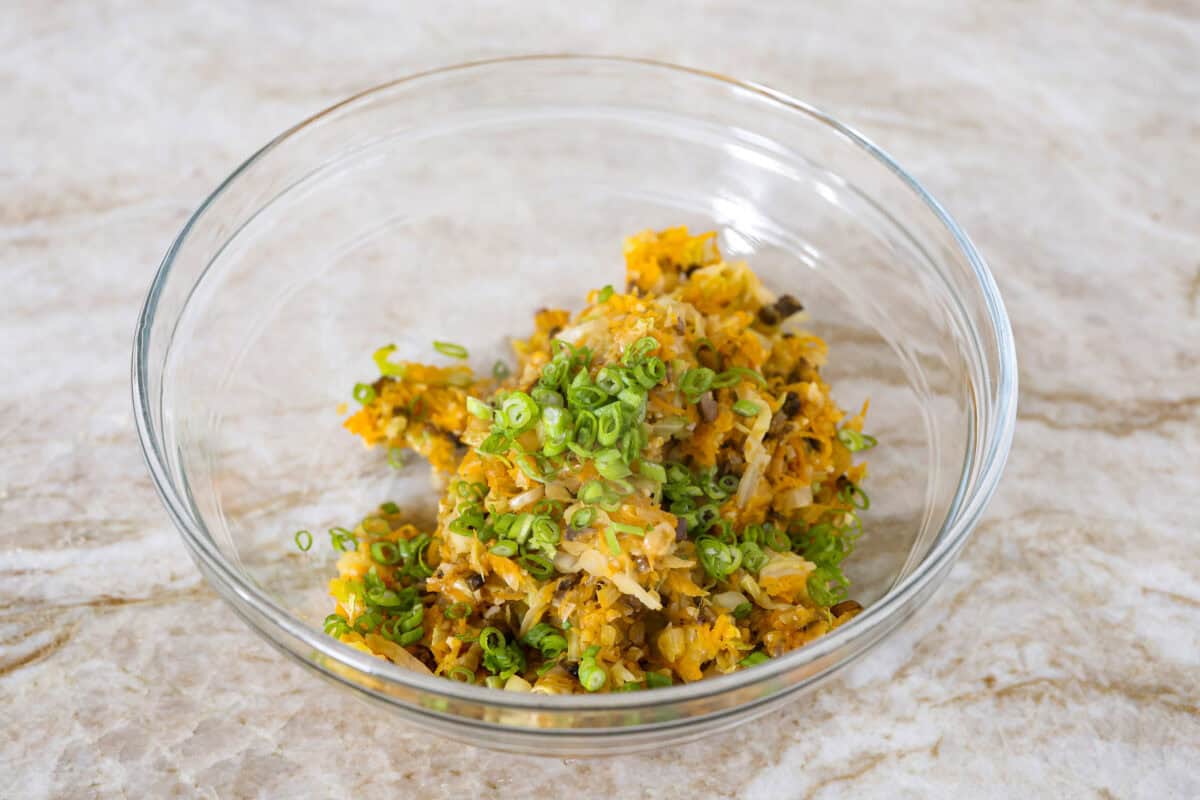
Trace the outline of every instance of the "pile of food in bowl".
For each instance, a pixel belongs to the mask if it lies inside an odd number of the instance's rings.
[[[867,466],[854,456],[876,444],[862,429],[867,406],[851,416],[838,407],[820,373],[828,352],[822,340],[803,329],[803,305],[790,295],[771,296],[746,264],[723,261],[713,232],[696,235],[676,228],[633,236],[625,242],[626,282],[623,292],[607,286],[591,291],[581,312],[545,308],[535,315],[533,335],[513,343],[517,366],[498,362],[487,377],[459,363],[468,353],[453,342],[433,342],[451,366],[392,361],[390,344],[374,353],[381,377],[353,388],[359,407],[344,426],[370,447],[382,447],[394,466],[411,450],[427,458],[443,490],[435,529],[420,530],[395,503],[385,503],[355,526],[330,530],[330,542],[341,554],[329,590],[337,605],[323,627],[340,642],[393,662],[470,684],[547,694],[645,690],[746,669],[818,638],[860,612],[841,567],[862,530],[859,513],[870,505],[862,486]],[[308,550],[314,537],[301,530],[296,544]]]

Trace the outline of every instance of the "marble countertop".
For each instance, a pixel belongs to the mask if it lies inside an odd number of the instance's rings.
[[[0,33],[0,410],[0,797],[392,796],[791,797],[1200,797],[1200,276],[1200,13],[1194,2],[943,2],[576,4],[437,4],[402,14],[389,2],[319,10],[316,4],[26,2],[9,9]],[[697,65],[763,82],[826,107],[881,142],[948,206],[989,258],[1013,318],[1021,364],[1021,415],[1007,475],[981,527],[943,589],[904,629],[827,687],[727,739],[605,761],[538,760],[445,746],[343,697],[277,654],[236,619],[200,578],[155,496],[134,437],[127,383],[133,321],[159,258],[194,206],[244,157],[285,126],[355,91],[423,67],[488,55],[536,51],[619,52]]]

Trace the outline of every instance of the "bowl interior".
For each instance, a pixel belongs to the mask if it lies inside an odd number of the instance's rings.
[[[186,513],[247,578],[315,628],[331,609],[326,590],[334,559],[325,530],[354,523],[383,500],[394,500],[419,519],[431,520],[438,496],[426,466],[411,456],[403,469],[389,469],[383,450],[367,450],[341,426],[338,404],[350,403],[352,385],[377,377],[371,353],[386,342],[398,345],[397,358],[446,362],[430,345],[435,338],[464,344],[477,371],[509,357],[508,337],[528,335],[534,311],[545,306],[578,309],[587,290],[623,282],[622,237],[645,229],[687,224],[693,231],[717,229],[726,259],[745,259],[773,290],[799,297],[830,350],[826,375],[841,406],[853,411],[869,398],[868,430],[879,438],[865,486],[873,499],[858,548],[846,566],[852,596],[869,606],[920,565],[957,507],[976,451],[980,295],[951,235],[903,182],[827,123],[802,113],[780,114],[779,103],[762,93],[712,79],[669,75],[631,81],[626,67],[549,63],[485,82],[466,70],[402,82],[330,111],[274,145],[234,177],[195,221],[172,256],[174,277],[158,299],[161,318],[172,320],[170,335],[152,343],[163,370],[149,391],[160,391],[162,436],[172,479],[189,498]],[[315,533],[317,545],[298,553],[292,534],[302,527]]]

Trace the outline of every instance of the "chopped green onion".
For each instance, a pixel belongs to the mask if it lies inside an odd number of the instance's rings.
[[[843,539],[852,542],[862,534],[863,528],[861,520],[855,511],[846,511],[843,516],[849,518],[841,527]]]
[[[706,336],[696,340],[696,360],[700,362],[700,355],[705,350],[712,350],[713,355],[719,358],[720,360],[721,354],[716,351],[716,346],[711,339]]]
[[[490,553],[503,557],[511,557],[517,554],[518,548],[514,542],[507,540],[502,540],[490,548]]]
[[[524,544],[531,533],[535,517],[531,514],[527,513],[519,513],[507,532],[507,536],[519,544]]]
[[[770,657],[765,653],[761,651],[754,651],[739,662],[739,665],[743,667],[751,667],[765,662],[770,660]]]
[[[785,552],[790,549],[791,543],[787,533],[783,530],[768,523],[763,527],[762,545],[778,552]]]
[[[714,382],[714,387],[721,387],[733,385],[744,379],[755,383],[761,387],[767,387],[767,382],[765,377],[758,372],[750,369],[739,367],[731,367],[721,373]]]
[[[619,403],[610,403],[600,408],[596,413],[597,421],[597,442],[604,447],[609,447],[617,442],[624,428],[624,417]]]
[[[569,441],[566,446],[581,459],[593,459],[596,453],[592,450],[584,447],[582,447],[573,441]]]
[[[584,448],[590,448],[595,444],[598,430],[598,420],[596,415],[588,410],[575,411],[572,435],[572,443]]]
[[[652,671],[645,672],[645,684],[648,689],[667,687],[673,685],[672,676]]]
[[[536,422],[540,414],[540,410],[536,402],[527,394],[523,392],[514,392],[507,395],[501,403],[499,412],[504,426],[515,432],[523,431]]]
[[[679,384],[680,389],[684,392],[690,402],[696,402],[700,396],[709,390],[715,377],[715,372],[711,369],[703,367],[689,369],[683,376]]]
[[[721,477],[717,482],[717,486],[722,490],[729,494],[734,493],[738,488],[740,481],[739,476],[728,474]]]
[[[401,646],[408,646],[416,643],[420,641],[424,634],[423,628],[418,628],[405,633],[394,641]]]
[[[379,517],[372,516],[363,519],[360,525],[364,532],[370,535],[377,536],[385,536],[391,533],[391,529],[387,521]],[[381,511],[385,510],[381,508]]]
[[[545,472],[539,471],[527,454],[523,453],[516,456],[514,460],[520,470],[524,474],[531,480],[541,483],[546,483],[550,477]]]
[[[353,393],[354,399],[363,405],[368,405],[376,399],[376,391],[372,385],[362,383],[358,383],[354,386]]]
[[[634,487],[629,481],[620,479],[606,481],[607,495],[607,499],[614,500],[618,500],[623,496],[630,494],[634,492]],[[616,510],[614,509],[604,509],[607,510]],[[603,504],[600,505],[603,509]]]
[[[704,482],[698,487],[705,496],[712,500],[720,502],[724,500],[728,497],[729,493],[722,488],[718,483],[713,480],[711,475],[704,476]]]
[[[544,498],[533,505],[533,513],[541,515],[546,514],[552,514],[560,511],[565,502],[560,500],[556,500]]]
[[[572,409],[593,410],[599,407],[608,400],[609,395],[597,386],[587,385],[579,385],[569,387],[567,394],[567,402]]]
[[[561,539],[561,531],[559,525],[548,515],[536,515],[530,529],[528,549],[533,550],[539,550],[548,558],[552,558],[557,554],[556,546]]]
[[[842,428],[837,435],[840,442],[851,452],[857,452],[870,449],[876,446],[878,443],[877,439],[873,436],[866,434],[847,428]]]
[[[467,349],[460,345],[453,343],[435,340],[432,344],[436,350],[446,356],[459,359],[465,359],[469,356]]]
[[[769,558],[759,545],[753,542],[743,542],[739,547],[742,554],[742,566],[751,572],[757,574],[762,567],[768,562]]]
[[[602,500],[606,493],[604,485],[599,480],[594,480],[584,483],[581,487],[577,496],[580,502],[590,505],[596,504]]]
[[[597,645],[593,645],[584,652],[579,664],[578,677],[583,688],[589,692],[594,692],[604,687],[608,680],[608,675],[605,669],[595,662],[601,648]]]
[[[367,590],[365,595],[367,602],[373,605],[381,606],[389,608],[404,606],[404,599],[399,593],[394,590],[385,588],[374,588]]]
[[[614,289],[612,285],[605,285],[600,291],[598,295],[597,302],[601,304],[605,303],[614,295]]]
[[[467,409],[471,414],[480,419],[486,421],[490,421],[493,416],[493,410],[490,405],[472,396],[468,396],[466,400],[466,405]]]
[[[844,542],[840,536],[836,535],[835,530],[830,523],[820,523],[809,528],[802,537],[802,553],[805,559],[819,566],[834,566],[840,563],[844,556],[843,550]]]
[[[576,370],[574,375],[570,380],[567,388],[591,387],[593,382],[586,367],[581,367]],[[588,357],[590,363],[590,350]]]
[[[666,365],[659,357],[652,357],[639,364],[634,369],[634,376],[638,383],[647,390],[651,389],[664,379],[666,374]]]
[[[844,599],[849,582],[837,567],[818,566],[810,575],[807,581],[807,588],[810,598],[820,606],[830,606]]]
[[[470,482],[463,480],[455,481],[455,491],[459,498],[465,500],[473,502],[478,502],[482,500],[488,492],[488,488],[486,484],[482,482]]]
[[[660,483],[666,482],[667,478],[666,469],[661,465],[653,462],[641,461],[638,468],[639,473],[650,480]]]
[[[603,477],[613,480],[624,478],[632,473],[628,465],[623,459],[621,452],[614,448],[610,448],[601,451],[596,454],[594,461],[595,468]]]
[[[759,405],[751,401],[745,400],[739,400],[733,405],[732,410],[738,415],[746,417],[752,417],[758,415],[761,409]]]
[[[610,526],[605,528],[604,535],[611,555],[618,556],[621,554],[621,549],[620,544],[616,536],[616,531]]]
[[[399,507],[394,501],[388,501],[380,505],[380,509],[386,514],[393,515],[397,514],[401,511]]]
[[[549,407],[564,408],[564,401],[562,395],[555,391],[542,385],[538,385],[531,390],[530,394],[532,398],[538,405],[544,409]]]
[[[355,535],[345,528],[335,527],[330,530],[331,544],[336,551],[343,552],[347,552],[356,549],[358,541]]]
[[[460,506],[459,515],[450,522],[448,527],[452,532],[460,535],[469,536],[484,527],[486,521],[482,509],[477,505],[470,505]]]
[[[702,536],[696,540],[696,552],[702,566],[709,575],[718,580],[722,580],[737,570],[741,563],[743,555],[741,550],[710,536]]]
[[[842,501],[850,504],[856,508],[862,510],[866,510],[870,508],[870,499],[866,492],[852,482],[848,482],[839,492],[839,497]]]
[[[461,601],[452,604],[445,610],[444,615],[447,619],[455,620],[468,618],[473,612],[474,608],[469,602]]]
[[[387,588],[385,584],[378,574],[377,570],[372,566],[363,577],[363,584],[367,593],[374,591],[382,591]]]
[[[518,562],[530,575],[539,580],[546,580],[552,576],[555,570],[552,562],[548,559],[540,555],[528,553],[519,557]]]
[[[726,519],[718,519],[710,530],[710,535],[724,543],[732,546],[737,544],[737,536],[731,521]],[[715,534],[711,531],[715,529]]]
[[[478,447],[479,452],[486,455],[498,455],[506,452],[510,449],[512,442],[511,437],[507,434],[501,431],[493,431]]]
[[[325,633],[335,637],[339,637],[352,631],[346,619],[338,614],[329,614],[324,621],[323,628]]]
[[[541,652],[544,658],[554,663],[568,650],[568,643],[566,638],[559,634],[552,634],[541,639],[538,648]]]
[[[753,605],[749,602],[743,602],[734,608],[731,613],[734,618],[740,620],[749,616],[753,609]]]
[[[478,642],[482,650],[486,653],[494,652],[503,649],[506,645],[506,638],[500,630],[494,627],[489,626],[480,631],[478,638]]]
[[[645,535],[647,528],[643,526],[639,526],[625,523],[613,522],[609,522],[608,527],[617,532],[641,537]]]
[[[596,505],[607,511],[615,511],[620,505],[620,496],[610,489],[603,483],[597,480],[592,480],[587,482],[581,487],[577,496],[579,501],[588,505]],[[615,486],[623,482],[614,482]]]
[[[550,406],[542,408],[543,433],[548,440],[562,443],[564,451],[566,441],[572,434],[573,421],[571,412],[561,407]]]
[[[595,380],[595,386],[608,395],[616,395],[624,386],[624,382],[620,370],[616,367],[609,365],[601,368],[597,373]]]
[[[370,552],[372,559],[378,563],[385,565],[393,565],[401,561],[403,557],[400,549],[395,542],[380,541],[370,544]]]
[[[719,517],[719,510],[716,504],[712,503],[708,503],[698,507],[696,511],[697,525],[698,529],[703,530],[707,530],[712,527]]]
[[[532,517],[532,522],[530,526],[530,532],[534,541],[543,541],[553,543],[558,543],[560,535],[560,529],[558,524],[549,514],[537,514]]]
[[[516,642],[507,643],[505,636],[497,629],[493,627],[487,627],[480,632],[478,641],[484,652],[483,666],[503,680],[524,669],[525,663],[524,654]]]
[[[543,622],[534,625],[522,639],[525,644],[540,651],[544,658],[551,659],[557,658],[567,650],[567,641],[552,625]]]
[[[563,383],[569,372],[569,365],[565,362],[556,359],[546,363],[541,370],[541,376],[539,379],[538,388],[549,391],[553,391]],[[538,399],[535,394],[535,399]]]
[[[646,402],[646,391],[639,386],[635,387],[631,386],[621,390],[618,394],[620,402],[636,412],[640,412],[643,409]]]
[[[377,611],[373,609],[369,610],[359,615],[353,624],[353,629],[360,633],[369,633],[379,628],[382,621],[382,615]]]
[[[570,521],[570,526],[576,530],[580,530],[588,527],[594,521],[596,514],[594,509],[585,507],[577,510],[572,514]]]
[[[475,673],[468,668],[462,665],[456,665],[446,672],[448,678],[471,684],[475,684],[476,678]]]
[[[493,377],[497,381],[503,381],[511,375],[511,370],[505,362],[501,360],[497,360],[494,364],[492,370]]]
[[[403,377],[408,367],[403,364],[396,364],[389,361],[389,356],[397,349],[395,344],[390,344],[376,350],[373,355],[373,359],[382,375],[386,376]]]
[[[397,470],[403,468],[405,462],[404,457],[404,452],[403,448],[393,447],[388,449],[388,465]]]
[[[659,342],[653,337],[649,336],[645,336],[640,338],[627,348],[622,356],[621,360],[623,364],[628,365],[634,364],[640,361],[660,347]]]
[[[294,540],[297,546],[301,551],[306,552],[310,549],[313,543],[313,538],[311,533],[307,530],[298,530],[294,536]]]

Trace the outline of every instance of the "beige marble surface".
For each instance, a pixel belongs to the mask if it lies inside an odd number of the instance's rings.
[[[1200,797],[1200,251],[1200,7],[1194,3],[906,2],[867,3],[453,4],[325,6],[275,3],[6,3],[0,27],[0,721],[0,797],[182,796],[617,797]],[[135,441],[128,398],[128,355],[134,318],[159,257],[194,206],[239,161],[277,131],[351,92],[422,67],[494,53],[567,50],[649,55],[756,79],[829,108],[891,149],[959,218],[989,258],[1012,314],[1022,365],[1021,417],[1008,473],[988,515],[942,592],[904,629],[827,689],[728,738],[646,755],[585,763],[517,758],[436,743],[331,692],[247,631],[201,581],[154,495]]]

